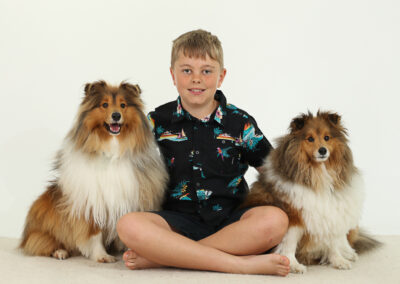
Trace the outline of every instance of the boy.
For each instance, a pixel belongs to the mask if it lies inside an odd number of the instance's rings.
[[[286,257],[275,254],[260,254],[278,245],[287,231],[288,219],[284,212],[274,207],[264,206],[241,210],[237,209],[248,190],[244,177],[249,164],[258,168],[272,147],[258,128],[254,119],[245,112],[227,103],[223,93],[217,90],[221,85],[227,72],[223,64],[223,54],[221,44],[217,37],[203,30],[196,30],[182,35],[173,42],[170,73],[180,96],[177,100],[161,106],[149,114],[149,118],[154,128],[154,133],[169,170],[170,180],[163,208],[161,212],[135,212],[123,216],[117,226],[119,237],[130,249],[123,256],[126,266],[131,269],[138,269],[167,266],[193,269],[235,273],[288,275],[289,269],[289,261]]]

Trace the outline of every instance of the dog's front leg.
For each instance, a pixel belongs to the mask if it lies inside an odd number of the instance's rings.
[[[356,261],[358,258],[358,256],[356,252],[350,245],[346,235],[343,235],[341,239],[341,255],[345,258],[351,261]]]
[[[116,262],[116,259],[112,256],[108,254],[107,253],[103,244],[103,239],[102,234],[100,231],[98,234],[90,236],[85,242],[78,244],[78,247],[82,254],[83,255],[95,261],[105,263]]]
[[[291,272],[296,273],[305,273],[307,270],[306,266],[303,265],[298,262],[295,256],[298,242],[300,241],[304,233],[304,228],[297,226],[291,226],[280,244],[277,246],[276,253],[286,256],[290,260],[290,264]]]
[[[337,237],[337,238],[333,240],[329,247],[328,252],[328,260],[330,264],[334,267],[338,269],[351,269],[352,265],[350,261],[348,259],[352,260],[356,260],[357,255],[354,251],[349,245],[346,237]]]

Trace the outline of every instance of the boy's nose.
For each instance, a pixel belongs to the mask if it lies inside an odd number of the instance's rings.
[[[195,83],[199,83],[201,80],[199,76],[194,74],[192,77],[192,82]]]

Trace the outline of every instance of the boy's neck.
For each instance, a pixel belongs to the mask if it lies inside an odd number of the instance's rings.
[[[203,106],[199,108],[193,107],[189,105],[186,105],[184,101],[182,100],[181,99],[181,103],[184,109],[188,112],[194,117],[201,120],[209,115],[214,112],[215,109],[219,106],[219,102],[217,100],[213,100],[208,106]]]

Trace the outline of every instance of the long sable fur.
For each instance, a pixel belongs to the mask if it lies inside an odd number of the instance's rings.
[[[313,127],[315,122],[324,123],[329,127],[331,134],[336,139],[336,144],[333,151],[330,154],[329,160],[325,162],[326,169],[334,176],[333,184],[336,190],[340,190],[349,185],[352,176],[359,171],[354,167],[352,152],[348,146],[347,131],[341,124],[341,117],[336,113],[318,111],[316,118],[311,113],[299,115],[291,121],[288,134],[281,137],[277,140],[277,148],[270,152],[270,157],[274,173],[270,173],[265,166],[259,175],[257,181],[252,184],[250,192],[241,206],[242,208],[267,205],[275,206],[283,210],[289,216],[289,226],[304,225],[300,211],[292,207],[284,193],[275,191],[277,184],[267,181],[266,177],[271,174],[276,174],[283,180],[296,184],[302,185],[316,191],[324,184],[324,177],[318,164],[305,155],[301,150],[301,142],[306,139],[306,132],[308,127]],[[381,243],[357,228],[348,232],[348,240],[357,253],[361,253],[377,247],[381,245]],[[311,263],[308,259],[300,256],[300,260],[306,263]]]
[[[118,163],[119,156],[130,161],[130,166],[135,169],[136,180],[131,181],[138,183],[138,194],[135,200],[136,210],[156,210],[160,208],[168,178],[166,170],[161,158],[158,153],[152,132],[143,111],[144,106],[139,96],[141,92],[139,86],[123,82],[118,86],[111,86],[102,80],[85,85],[85,95],[78,111],[77,119],[66,137],[62,148],[57,154],[54,169],[57,176],[51,183],[46,190],[32,205],[28,213],[20,246],[26,254],[61,257],[53,254],[58,250],[66,250],[70,256],[79,252],[78,245],[87,242],[90,237],[100,232],[104,232],[103,241],[106,246],[116,246],[121,250],[121,244],[116,242],[115,224],[117,220],[107,223],[97,221],[90,207],[89,214],[79,211],[80,207],[75,208],[77,204],[88,206],[91,202],[83,200],[84,195],[76,196],[75,192],[63,187],[61,180],[74,180],[73,176],[63,176],[62,169],[69,160],[71,154],[82,156],[88,162],[103,156],[105,147],[112,137],[105,129],[101,114],[96,114],[104,96],[110,96],[114,103],[118,95],[123,97],[127,105],[123,130],[117,137],[119,144],[119,154],[116,159],[111,158],[103,163]],[[115,217],[116,213],[108,212],[104,218]],[[93,184],[93,194],[96,194],[96,180]],[[108,259],[96,259],[101,262],[108,262]],[[113,208],[118,211],[123,207]]]

